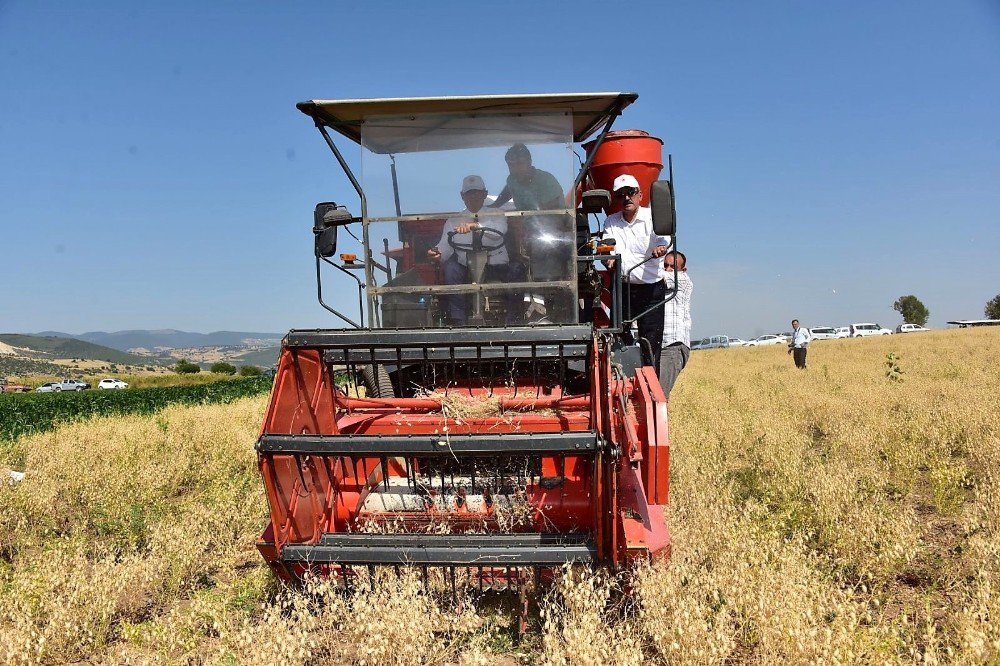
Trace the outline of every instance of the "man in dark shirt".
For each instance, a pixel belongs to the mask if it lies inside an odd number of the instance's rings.
[[[529,149],[522,143],[516,143],[506,153],[505,158],[510,172],[505,186],[491,207],[500,207],[512,199],[517,210],[544,210],[561,209],[567,207],[562,189],[557,179],[551,173],[534,167]]]

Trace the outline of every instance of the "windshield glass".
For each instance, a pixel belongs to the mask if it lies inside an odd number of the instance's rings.
[[[366,274],[369,309],[375,325],[388,328],[459,326],[513,326],[576,323],[578,316],[575,222],[571,192],[575,173],[571,118],[568,114],[430,115],[366,119],[362,127],[362,183],[368,203],[364,223],[369,251]]]

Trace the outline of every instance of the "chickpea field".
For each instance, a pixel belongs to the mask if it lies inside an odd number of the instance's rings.
[[[53,430],[0,439],[0,661],[9,663],[316,664],[718,664],[1000,663],[1000,329],[969,329],[812,343],[806,371],[797,371],[783,346],[697,351],[678,381],[670,402],[672,558],[639,571],[630,582],[569,568],[541,598],[528,635],[516,639],[516,610],[502,598],[459,603],[425,592],[416,574],[387,572],[345,594],[331,581],[313,580],[302,589],[282,589],[252,545],[268,516],[253,447],[267,401],[263,395],[215,405],[173,405],[151,414],[103,416],[57,424]],[[26,474],[20,483],[8,483],[8,468]]]

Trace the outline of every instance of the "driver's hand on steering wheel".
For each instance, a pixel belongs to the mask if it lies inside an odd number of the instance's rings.
[[[427,254],[428,258],[432,261],[440,261],[441,257],[441,253],[437,247],[432,247],[428,249]]]
[[[455,230],[457,234],[462,234],[467,233],[474,229],[479,228],[479,224],[475,222],[469,223],[463,223],[458,225]]]

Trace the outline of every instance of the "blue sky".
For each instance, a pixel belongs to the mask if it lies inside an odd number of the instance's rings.
[[[317,200],[357,201],[316,131],[293,105],[304,99],[633,89],[641,96],[615,126],[643,128],[664,139],[675,163],[680,248],[688,254],[695,289],[694,335],[750,335],[785,329],[793,316],[810,325],[873,321],[898,324],[892,301],[913,292],[929,307],[934,327],[952,318],[980,318],[985,302],[1000,291],[1000,7],[996,0],[845,2],[524,2],[204,3],[0,1],[0,331],[82,331],[134,328],[271,331],[337,325],[315,302],[311,229],[312,207]],[[358,148],[343,141],[339,146],[356,163]]]

